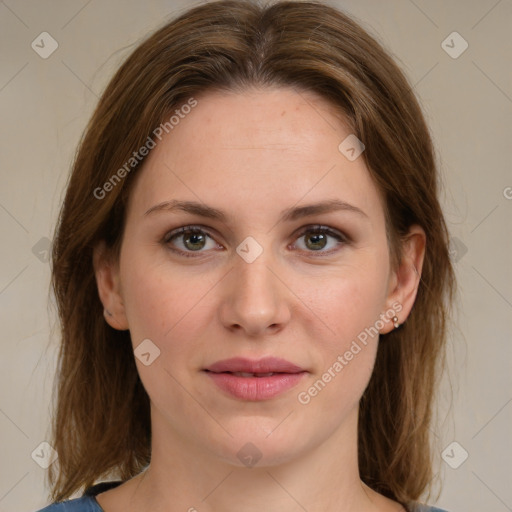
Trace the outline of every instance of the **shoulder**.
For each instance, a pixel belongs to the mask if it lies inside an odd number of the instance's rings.
[[[36,512],[102,512],[102,510],[94,499],[90,496],[82,496],[82,497],[57,503],[52,504]]]
[[[112,481],[110,482],[102,482],[86,489],[82,497],[73,499],[51,504],[42,509],[41,509],[36,512],[104,512],[98,503],[95,498],[96,495],[105,491],[116,487],[123,483],[122,481]]]

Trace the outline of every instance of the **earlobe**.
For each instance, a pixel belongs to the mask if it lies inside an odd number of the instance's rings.
[[[387,311],[391,309],[396,310],[395,318],[386,323],[385,327],[379,331],[382,334],[386,334],[395,328],[395,323],[404,324],[414,304],[421,279],[421,273],[425,256],[426,240],[426,236],[424,230],[418,225],[413,225],[410,229],[407,237],[403,244],[402,255],[401,262],[393,275],[389,292],[386,302]],[[398,303],[400,308],[395,309]]]
[[[117,262],[113,261],[104,241],[102,241],[93,249],[93,264],[99,297],[103,305],[104,309],[103,313],[106,322],[115,329],[120,330],[128,330],[128,324],[120,288],[119,268]]]

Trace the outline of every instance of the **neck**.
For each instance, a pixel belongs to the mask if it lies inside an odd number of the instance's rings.
[[[310,512],[372,512],[382,509],[383,499],[389,501],[363,484],[359,477],[357,454],[357,409],[354,409],[340,428],[320,446],[296,443],[300,446],[293,455],[286,458],[279,452],[276,440],[269,441],[273,434],[264,436],[253,444],[256,448],[245,447],[245,451],[250,457],[260,453],[261,459],[249,468],[251,458],[246,458],[249,465],[245,467],[239,460],[240,451],[245,456],[244,449],[224,450],[225,446],[243,447],[247,441],[229,438],[229,443],[221,444],[213,442],[205,448],[170,429],[159,415],[152,409],[152,463],[141,476],[132,499],[134,510],[206,512],[222,511],[267,512],[296,512],[306,510]]]

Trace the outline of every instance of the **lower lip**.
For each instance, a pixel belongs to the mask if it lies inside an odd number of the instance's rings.
[[[238,376],[228,373],[217,373],[206,371],[207,375],[209,375],[217,386],[226,392],[237,398],[254,401],[264,400],[272,398],[284,392],[298,384],[307,372],[293,373],[277,373],[273,376],[261,377],[244,377]]]

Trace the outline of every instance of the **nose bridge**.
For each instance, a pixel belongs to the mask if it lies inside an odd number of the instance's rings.
[[[243,329],[249,334],[257,334],[272,326],[273,328],[287,321],[288,317],[286,302],[285,291],[282,284],[275,274],[276,261],[269,244],[265,248],[249,236],[237,248],[237,254],[234,259],[234,266],[231,273],[231,284],[228,295],[224,300],[222,322],[229,328],[236,326]]]
[[[269,312],[274,305],[276,294],[276,286],[274,274],[268,269],[273,267],[273,259],[270,248],[256,256],[254,260],[248,260],[239,255],[239,259],[235,265],[235,271],[237,282],[237,301],[246,306],[246,314],[255,313],[259,310],[261,315],[264,311]],[[250,248],[250,252],[254,252],[255,248]]]
[[[274,275],[268,268],[272,268],[272,258],[268,249],[264,254],[259,255],[254,261],[249,262],[240,257],[236,264],[235,272],[237,276],[239,286],[249,292],[258,292],[253,298],[267,298],[271,296],[271,289],[275,287],[275,283],[271,282],[276,279]],[[245,294],[241,295],[250,295],[249,293]]]

